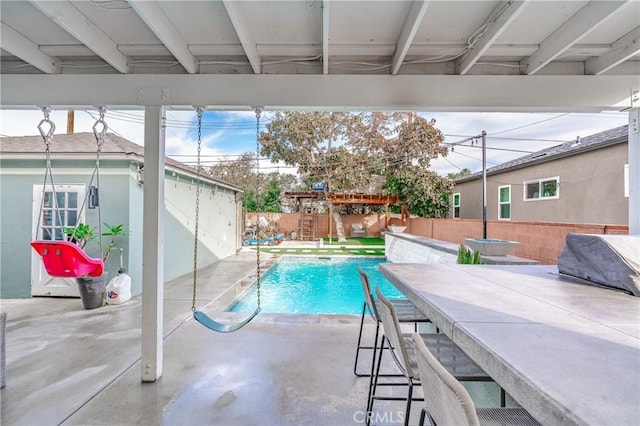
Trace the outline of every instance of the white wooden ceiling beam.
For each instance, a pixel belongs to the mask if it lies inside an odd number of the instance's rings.
[[[118,50],[117,44],[68,1],[59,1],[31,0],[33,5],[57,24],[78,40],[89,48],[118,71],[122,73],[127,73],[129,69],[127,57]]]
[[[396,44],[396,48],[391,61],[391,66],[390,73],[395,76],[399,71],[413,41],[417,32],[421,25],[431,0],[421,0],[419,1],[413,1],[402,28]]]
[[[2,21],[1,28],[0,47],[10,53],[47,74],[60,73],[60,60],[46,54],[40,50],[38,45],[15,30]]]
[[[188,44],[158,4],[154,1],[129,0],[129,3],[138,15],[160,40],[185,69],[190,74],[198,73],[199,68],[196,59],[188,48]]]
[[[601,24],[611,15],[628,1],[611,1],[591,1],[574,15],[542,42],[538,51],[529,57],[522,60],[520,64],[524,69],[524,73],[528,75],[534,74],[563,53],[574,44],[587,35]]]
[[[640,53],[640,26],[636,28],[612,44],[611,49],[602,55],[590,58],[585,62],[585,74],[594,75],[599,75],[604,73],[615,67],[621,63]]]
[[[257,45],[243,7],[242,1],[234,0],[222,0],[225,8],[243,48],[251,66],[255,74],[261,74],[261,58],[257,50]]]
[[[462,75],[466,74],[471,68],[486,52],[504,31],[508,28],[524,9],[529,0],[520,1],[506,0],[499,3],[495,10],[496,16],[490,18],[489,22],[483,24],[487,26],[484,30],[484,33],[476,43],[457,64],[458,73]]]
[[[409,111],[550,112],[588,112],[617,109],[612,106],[629,97],[629,89],[640,90],[640,81],[637,75],[566,76],[556,75],[388,75],[266,75],[190,75],[186,74],[150,75],[80,75],[54,74],[22,75],[6,74],[2,76],[1,108],[34,108],[38,105],[57,107],[105,105],[112,109],[123,108],[138,108],[144,105],[159,105],[192,110],[194,105],[233,110],[249,110],[251,105],[263,105],[266,110],[405,110]]]
[[[323,74],[325,75],[329,74],[329,52],[330,30],[330,0],[323,0],[322,7],[322,52]]]

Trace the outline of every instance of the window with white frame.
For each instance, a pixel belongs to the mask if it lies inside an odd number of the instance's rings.
[[[453,218],[460,218],[460,193],[454,193],[453,196]]]
[[[524,182],[524,200],[528,201],[529,200],[550,199],[559,198],[559,177],[551,177],[553,178],[548,178]]]
[[[511,214],[510,210],[511,204],[511,185],[507,185],[503,186],[498,186],[498,219],[505,220],[511,220]]]
[[[64,227],[75,227],[77,223],[83,221],[83,215],[81,210],[81,204],[85,196],[85,186],[82,184],[55,184],[55,192],[49,184],[43,192],[43,185],[34,185],[33,194],[35,214],[34,220],[37,224],[37,231],[36,239],[51,240],[64,240]]]

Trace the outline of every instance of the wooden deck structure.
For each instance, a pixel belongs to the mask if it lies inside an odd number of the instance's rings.
[[[405,206],[399,200],[397,195],[358,193],[331,192],[327,194],[327,200],[329,204],[329,213],[330,217],[333,217],[333,207],[336,206],[348,204],[385,205],[385,220],[384,227],[388,227],[388,218],[386,211],[389,204],[401,204],[402,208],[401,213],[402,226],[405,224],[406,213]],[[329,233],[331,236],[331,220],[329,220]],[[338,231],[340,234],[340,229]]]
[[[334,206],[338,205],[349,204],[387,205],[399,203],[398,197],[395,195],[373,194],[363,193],[353,193],[331,192],[327,194],[327,201]]]
[[[315,202],[324,199],[328,203],[329,209],[329,217],[333,217],[333,208],[336,206],[352,204],[375,205],[382,205],[387,206],[393,204],[402,204],[402,225],[404,225],[407,213],[404,206],[396,195],[364,193],[328,192],[317,190],[310,190],[308,191],[288,191],[284,193],[285,197],[293,200],[294,211],[300,212],[301,216],[299,223],[299,238],[305,240],[316,238],[315,225]],[[388,227],[388,219],[385,214],[385,227]],[[329,234],[331,234],[331,220],[329,220]]]

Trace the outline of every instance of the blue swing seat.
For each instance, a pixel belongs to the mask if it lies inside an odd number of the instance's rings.
[[[243,327],[247,324],[260,312],[260,308],[257,308],[250,316],[243,321],[238,323],[232,324],[227,325],[216,321],[212,319],[203,312],[201,311],[194,311],[193,316],[197,321],[206,327],[214,331],[222,333],[227,333],[236,331]]]

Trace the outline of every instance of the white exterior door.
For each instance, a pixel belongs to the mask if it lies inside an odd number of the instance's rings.
[[[51,185],[46,185],[46,191],[43,192],[43,185],[34,185],[33,192],[33,229],[35,234],[34,239],[43,240],[64,240],[63,227],[74,227],[78,221],[83,221],[85,216],[79,217],[81,205],[85,197],[86,190],[84,184],[62,184],[55,186],[55,201]],[[79,297],[77,285],[74,278],[54,278],[47,274],[40,256],[32,249],[31,272],[31,296],[46,296]]]

